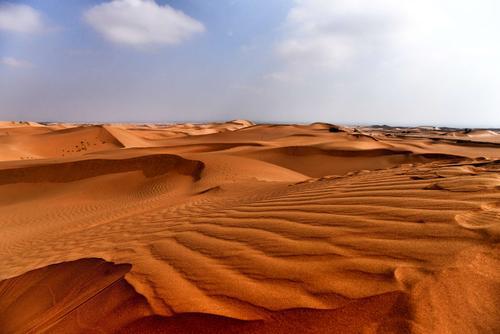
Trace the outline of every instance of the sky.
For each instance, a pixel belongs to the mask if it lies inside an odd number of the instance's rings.
[[[42,0],[8,1],[0,0],[0,120],[60,121],[65,122],[197,122],[249,119],[257,122],[292,123],[326,122],[351,125],[385,124],[392,125],[423,125],[469,127],[500,127],[500,1],[494,0],[173,0]]]

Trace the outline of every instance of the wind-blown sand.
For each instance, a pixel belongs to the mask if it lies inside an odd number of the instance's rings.
[[[500,135],[496,131],[419,128],[342,128],[320,123],[308,125],[255,125],[247,120],[219,124],[143,125],[112,124],[104,125],[49,124],[2,122],[0,128],[0,333],[150,333],[500,333]]]

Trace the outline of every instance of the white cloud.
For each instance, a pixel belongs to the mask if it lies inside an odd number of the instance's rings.
[[[0,4],[0,30],[22,33],[36,33],[44,30],[45,29],[41,13],[28,5],[8,3]]]
[[[33,64],[30,62],[24,60],[18,59],[11,57],[2,57],[4,58],[0,58],[0,64],[11,67],[16,68],[26,68],[33,67]]]
[[[277,45],[277,53],[288,62],[296,65],[302,63],[330,69],[338,69],[350,65],[364,55],[374,56],[376,52],[384,49],[391,43],[398,31],[402,29],[408,20],[407,13],[403,12],[400,0],[297,0],[289,12],[285,24],[286,37]]]
[[[205,29],[202,23],[167,5],[162,6],[157,4],[154,0],[113,0],[113,1],[100,4],[91,8],[84,13],[84,19],[89,24],[97,31],[103,35],[106,39],[115,43],[141,47],[145,46],[180,43],[195,34],[203,32]]]
[[[446,66],[465,60],[475,63],[473,55],[480,57],[500,53],[500,44],[495,36],[500,26],[495,16],[500,14],[499,7],[494,0],[487,0],[477,4],[459,0],[442,0],[438,2],[431,0],[410,1],[392,0],[296,0],[289,12],[284,25],[285,35],[276,47],[277,53],[285,63],[295,68],[345,70],[358,65],[368,64],[375,66],[392,64],[400,65],[403,61],[426,67],[446,62]]]
[[[498,38],[500,6],[497,0],[470,1],[466,0],[426,0],[412,1],[390,0],[294,0],[281,29],[282,36],[275,45],[275,65],[259,84],[267,94],[255,108],[261,109],[271,105],[302,118],[303,110],[313,110],[318,115],[325,115],[330,121],[370,123],[382,122],[405,124],[412,122],[435,124],[451,124],[468,120],[484,126],[488,121],[499,124],[500,95],[496,92],[500,86],[500,42]],[[259,100],[253,99],[252,104]]]

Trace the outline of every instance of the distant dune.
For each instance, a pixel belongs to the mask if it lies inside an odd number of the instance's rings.
[[[268,125],[239,120],[226,123],[202,124],[87,125],[20,122],[0,122],[0,333],[417,333],[500,333],[500,134],[494,130],[372,127],[349,128],[322,123],[307,125]]]

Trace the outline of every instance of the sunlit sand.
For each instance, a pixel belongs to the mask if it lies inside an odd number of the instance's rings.
[[[175,333],[496,333],[500,327],[500,247],[500,134],[492,130],[444,130],[429,128],[348,128],[319,123],[307,125],[256,125],[246,120],[219,124],[139,125],[120,124],[98,125],[47,124],[4,122],[0,127],[0,327],[2,333],[147,332],[154,330]]]

